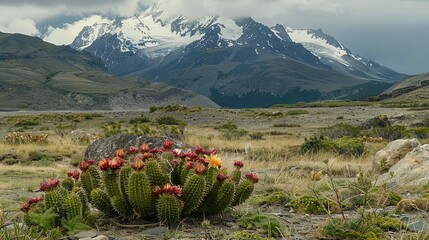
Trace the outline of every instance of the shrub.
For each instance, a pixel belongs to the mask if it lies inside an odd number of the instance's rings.
[[[22,120],[14,125],[17,127],[24,127],[35,126],[39,125],[39,122],[34,120]]]
[[[103,131],[103,135],[106,137],[107,137],[118,134],[123,133],[127,133],[126,129],[122,129],[122,128],[121,124],[111,121],[110,122],[104,123],[101,127]]]
[[[305,110],[290,110],[286,112],[286,114],[291,116],[295,115],[299,115],[308,114],[309,112]]]
[[[134,118],[129,120],[129,123],[132,124],[146,123],[150,122],[150,119],[149,118],[144,116],[144,113],[142,113],[140,117]]]
[[[51,213],[55,215],[55,221],[50,223],[49,228],[59,227],[63,232],[69,231],[75,227],[95,221],[92,209],[97,209],[106,217],[129,220],[133,219],[153,220],[153,216],[158,216],[159,222],[168,225],[176,224],[181,218],[198,215],[218,215],[230,207],[239,205],[250,197],[259,178],[255,173],[249,172],[241,179],[243,163],[239,161],[234,163],[235,169],[228,174],[227,169],[221,168],[221,160],[216,154],[216,150],[206,150],[200,147],[186,153],[180,150],[171,150],[172,142],[165,141],[162,149],[150,149],[147,144],[143,144],[140,149],[133,147],[130,151],[129,155],[125,155],[125,151],[121,149],[115,152],[115,157],[99,160],[97,169],[92,160],[81,162],[80,166],[81,172],[74,170],[67,173],[68,177],[61,182],[55,178],[41,184],[40,190],[45,192],[44,197],[29,200],[22,208],[28,226],[35,226],[34,221],[36,215]],[[276,222],[272,220],[272,224],[264,222],[267,226],[267,230],[275,234],[278,227]]]
[[[239,139],[247,134],[247,131],[243,129],[235,129],[231,130],[223,130],[222,133],[222,137],[228,140],[232,140]]]
[[[311,195],[304,195],[292,200],[289,205],[292,208],[296,211],[301,213],[320,214],[325,214],[329,211],[335,210],[335,202],[324,197],[316,198],[315,196]]]
[[[284,228],[281,224],[277,217],[271,215],[259,213],[250,213],[240,217],[238,221],[241,226],[246,228],[249,229],[254,229],[262,231],[265,234],[269,237],[279,237],[283,235]]]
[[[152,113],[158,110],[158,107],[156,106],[150,106],[149,108],[149,112]]]
[[[320,131],[320,134],[329,138],[340,138],[345,137],[345,136],[354,138],[359,136],[361,135],[361,131],[359,127],[353,125],[345,124],[337,124],[332,126],[325,128]]]
[[[278,124],[274,124],[273,127],[278,128],[283,128],[281,127],[288,128],[301,127],[301,125],[297,124],[292,124],[280,123]]]
[[[164,116],[156,119],[156,122],[163,125],[185,125],[185,124],[182,120],[178,119],[173,116]]]
[[[249,135],[252,141],[253,140],[262,140],[263,138],[263,133],[261,132],[254,132],[250,134]]]
[[[377,137],[382,137],[383,139],[387,139],[391,141],[403,138],[406,132],[406,127],[404,126],[394,125],[396,126],[377,127],[363,132],[364,136]]]
[[[343,155],[362,155],[365,149],[364,148],[365,146],[362,140],[353,138],[345,137],[338,139],[331,140],[321,136],[319,137],[312,137],[308,139],[306,138],[303,144],[301,145],[300,150],[303,153],[315,153],[322,150],[325,151],[331,151],[336,152]]]

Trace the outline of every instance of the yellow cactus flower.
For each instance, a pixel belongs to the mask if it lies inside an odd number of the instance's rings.
[[[221,167],[222,162],[219,156],[215,154],[209,154],[211,155],[207,157],[207,158],[209,165],[209,166],[219,168]]]

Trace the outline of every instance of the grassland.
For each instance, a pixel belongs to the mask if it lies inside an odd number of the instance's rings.
[[[162,108],[149,112],[106,112],[43,113],[31,112],[26,113],[18,112],[1,113],[0,120],[3,126],[0,130],[1,138],[12,132],[39,133],[48,134],[48,141],[44,144],[31,143],[17,144],[10,144],[4,141],[0,145],[0,156],[15,155],[20,163],[12,165],[0,164],[0,208],[5,212],[19,215],[18,209],[28,197],[36,196],[39,182],[54,177],[63,176],[67,170],[82,159],[85,148],[91,141],[113,133],[126,132],[130,133],[141,132],[148,127],[147,135],[165,134],[172,130],[156,122],[160,117],[173,116],[186,124],[184,134],[178,136],[188,144],[217,148],[223,160],[223,167],[232,168],[234,160],[245,160],[245,171],[250,170],[256,171],[262,177],[249,204],[237,209],[233,216],[254,211],[277,215],[285,227],[284,236],[293,239],[303,238],[311,239],[321,233],[314,226],[322,224],[328,219],[327,215],[307,217],[304,221],[306,215],[290,214],[287,205],[276,202],[261,204],[261,200],[273,193],[279,192],[289,200],[305,195],[312,194],[315,183],[311,181],[311,174],[326,169],[327,161],[335,183],[343,188],[361,172],[371,171],[371,163],[375,152],[387,145],[388,141],[375,143],[365,142],[365,153],[357,156],[325,151],[314,153],[301,153],[300,148],[307,138],[320,134],[320,129],[337,124],[345,124],[358,125],[370,117],[385,113],[395,125],[409,126],[417,121],[424,122],[427,116],[426,110],[409,111],[405,108],[384,107],[379,105],[360,103],[356,105],[337,103],[334,109],[332,104],[307,106],[296,105],[293,112],[289,106],[279,106],[269,109],[238,109]],[[178,236],[195,238],[195,231],[206,231],[188,222],[171,233],[171,237]],[[230,231],[216,219],[212,219],[212,224],[219,232],[209,231],[210,236],[229,236]],[[124,230],[103,229],[105,232],[121,239],[138,239],[138,232],[131,236]],[[319,181],[316,186],[318,190],[327,195],[332,194],[329,181]],[[69,133],[79,128],[91,138],[82,140]],[[383,236],[388,239],[401,238],[405,239],[405,235],[395,234]],[[253,140],[248,134],[260,131],[261,137]],[[428,142],[427,138],[421,138],[422,143]],[[117,125],[112,131],[112,122]],[[41,152],[42,157],[33,157]]]

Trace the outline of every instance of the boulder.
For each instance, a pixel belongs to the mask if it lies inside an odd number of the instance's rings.
[[[102,159],[108,157],[112,157],[115,151],[121,148],[123,148],[127,154],[128,149],[132,146],[139,148],[143,143],[147,143],[150,148],[162,148],[163,142],[168,139],[166,137],[151,137],[134,135],[122,134],[118,134],[120,135],[115,135],[105,138],[100,139],[95,141],[87,147],[84,156],[84,160],[94,159],[97,162]],[[169,139],[173,144],[173,148],[179,148],[184,149],[191,148],[191,146],[177,140],[173,139]]]
[[[410,152],[403,158],[390,168],[388,172],[379,176],[377,184],[380,185],[386,184],[387,185],[395,185],[401,187],[416,187],[425,184],[429,181],[429,144],[425,144],[415,148]]]
[[[367,120],[360,125],[360,129],[365,130],[367,130],[378,127],[383,127],[390,126],[391,124],[391,123],[386,115],[378,115],[380,116],[373,117]]]
[[[390,143],[384,148],[376,153],[374,158],[372,162],[373,171],[377,173],[382,173],[387,171],[395,164],[403,158],[406,154],[410,152],[415,148],[421,145],[417,139],[399,139]]]

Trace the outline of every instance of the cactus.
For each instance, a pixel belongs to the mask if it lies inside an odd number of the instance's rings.
[[[112,212],[113,208],[109,199],[110,199],[107,193],[103,191],[99,188],[95,188],[97,189],[92,190],[91,195],[92,202],[95,207],[102,212],[108,215],[110,215]]]
[[[61,187],[57,187],[56,189],[48,191],[45,194],[45,199],[46,209],[52,208],[54,211],[60,215],[62,215],[63,214],[65,209],[64,206],[64,195],[60,192],[61,190],[62,189],[66,191],[65,189]]]
[[[79,197],[76,193],[70,193],[65,199],[65,203],[66,209],[67,219],[70,220],[73,218],[78,216],[81,217],[83,216],[82,207],[82,203]]]
[[[74,191],[78,196],[82,204],[82,215],[85,216],[86,216],[89,211],[90,210],[88,204],[88,200],[85,191],[80,187],[76,188],[75,187]]]
[[[235,182],[237,186],[240,182],[241,178],[242,173],[241,175],[241,170],[239,169],[235,169],[232,173],[230,177],[234,182],[235,180]]]
[[[140,171],[135,171],[130,176],[128,188],[128,193],[130,202],[134,210],[141,216],[145,216],[151,212],[153,207],[153,198],[151,189],[149,181],[147,177],[144,172]]]
[[[168,183],[169,183],[169,179],[167,175],[164,173],[163,172],[159,165],[157,161],[153,161],[153,160],[145,163],[145,168],[146,174],[152,187],[157,186],[163,186]]]
[[[187,179],[183,187],[183,193],[182,198],[185,203],[184,209],[184,213],[187,214],[191,213],[196,210],[199,206],[201,204],[206,192],[205,193],[206,185],[206,181],[204,176],[196,174],[191,174]]]
[[[234,199],[235,187],[235,183],[229,180],[225,180],[218,190],[213,202],[214,202],[212,206],[209,206],[208,211],[209,214],[214,214],[212,215],[218,214],[222,212],[229,207]]]
[[[125,200],[128,204],[129,203],[128,190],[129,179],[132,172],[132,169],[129,165],[122,167],[119,174],[119,185],[122,196]]]
[[[207,170],[206,177],[206,192],[208,192],[212,187],[216,180],[217,172],[218,174],[219,170],[218,168],[211,167]]]
[[[182,169],[180,178],[181,184],[182,185],[184,185],[190,172],[192,168],[189,168],[185,166],[183,166]]]
[[[74,185],[74,180],[70,177],[68,177],[64,179],[61,183],[61,184],[63,187],[64,188],[69,191],[71,191],[73,189]]]
[[[184,164],[184,160],[180,160],[173,168],[171,175],[171,179],[172,183],[176,185],[180,185],[181,183],[181,175],[183,168]],[[177,159],[176,161],[178,161]]]
[[[170,226],[179,220],[183,207],[183,203],[179,198],[172,194],[169,194],[165,193],[160,195],[158,202],[157,209],[159,219],[161,222]]]
[[[91,199],[91,193],[93,189],[100,188],[101,186],[101,179],[100,174],[95,166],[90,166],[87,170],[82,172],[80,176],[81,181],[83,189],[86,191],[87,196],[90,201]]]
[[[116,196],[121,196],[121,193],[119,188],[118,179],[119,178],[118,174],[111,172],[109,172],[105,171],[107,172],[102,172],[102,175],[105,188],[109,196],[112,198]]]
[[[127,203],[127,200],[120,196],[114,196],[112,200],[112,205],[113,207],[119,215],[125,218],[129,218],[133,216],[133,211],[132,207],[128,201]]]
[[[247,179],[243,181],[237,186],[236,193],[232,206],[236,206],[242,203],[249,198],[254,188],[254,183],[249,179]]]

